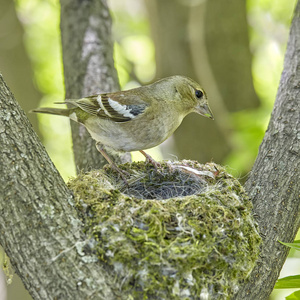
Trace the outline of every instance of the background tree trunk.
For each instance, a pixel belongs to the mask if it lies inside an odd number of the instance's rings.
[[[300,2],[298,1],[291,27],[289,40],[286,51],[284,67],[274,107],[269,125],[254,165],[245,187],[252,200],[259,224],[260,231],[264,239],[261,248],[260,258],[249,280],[242,288],[235,299],[267,299],[271,292],[290,249],[277,241],[292,242],[299,228],[300,222],[299,206],[300,202],[300,126],[300,104],[299,100],[300,92],[300,86],[299,82],[300,74]]]
[[[74,99],[103,92],[115,91],[119,89],[118,79],[113,60],[113,44],[111,38],[111,20],[108,8],[105,0],[99,0],[85,1],[77,0],[73,1],[67,0],[61,0],[61,28],[65,84],[66,92],[66,98],[70,99]],[[71,121],[74,154],[76,170],[89,170],[92,168],[102,168],[107,162],[96,149],[95,142],[83,126]],[[124,154],[120,156],[109,154],[117,163],[130,161],[130,154]]]
[[[252,56],[250,50],[248,31],[246,1],[233,0],[227,1],[210,0],[205,2],[206,6],[202,24],[204,28],[205,39],[203,47],[206,47],[207,55],[212,72],[217,84],[217,87],[221,94],[226,108],[230,112],[247,109],[256,108],[259,104],[259,100],[256,94],[253,86],[252,71]],[[194,10],[194,14],[193,22],[196,22],[197,9]],[[194,54],[197,49],[193,49]],[[195,44],[195,48],[199,45]],[[201,76],[205,77],[205,73]]]
[[[35,114],[27,114],[34,107],[38,107],[42,95],[36,88],[32,79],[33,77],[33,72],[31,63],[25,49],[24,42],[24,30],[17,17],[14,1],[8,0],[1,0],[0,19],[0,70],[5,77],[7,82],[15,96],[20,100],[20,104],[33,126],[36,132],[39,133],[37,118]]]
[[[234,0],[230,1],[201,1],[189,5],[187,1],[159,0],[152,1],[145,1],[149,12],[149,19],[154,40],[156,52],[157,77],[162,77],[179,74],[191,77],[199,81],[208,94],[213,112],[218,116],[214,122],[201,118],[193,114],[189,115],[175,133],[173,139],[175,146],[176,154],[181,158],[195,159],[201,162],[206,162],[212,159],[220,164],[233,147],[230,134],[231,128],[228,112],[257,107],[259,102],[253,87],[251,72],[251,56],[249,48],[248,31],[246,16],[246,5],[245,1]],[[165,154],[171,152],[168,145],[162,150]]]

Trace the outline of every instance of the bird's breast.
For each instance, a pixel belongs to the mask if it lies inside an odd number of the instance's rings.
[[[105,145],[110,147],[117,151],[123,151],[127,152],[148,149],[158,145],[168,138],[176,129],[180,124],[183,118],[172,118],[170,114],[164,117],[157,117],[139,118],[126,122],[114,122],[110,120],[97,118],[93,120],[88,120],[85,125],[93,139],[100,142]]]

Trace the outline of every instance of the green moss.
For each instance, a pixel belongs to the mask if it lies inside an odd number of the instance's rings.
[[[12,283],[13,277],[13,270],[10,261],[9,257],[7,256],[2,247],[0,247],[0,269],[2,269],[4,273],[6,278],[6,282],[8,285]]]
[[[97,254],[99,260],[111,266],[122,284],[122,288],[134,299],[208,299],[229,299],[238,289],[241,282],[246,279],[253,268],[259,251],[260,238],[251,213],[251,204],[239,182],[218,165],[211,163],[203,165],[190,161],[163,163],[157,172],[151,165],[142,162],[122,165],[122,169],[131,174],[128,178],[128,186],[119,178],[119,174],[108,167],[104,170],[87,172],[70,181],[69,186],[74,192],[78,208],[85,225],[85,231],[91,238],[90,251]]]

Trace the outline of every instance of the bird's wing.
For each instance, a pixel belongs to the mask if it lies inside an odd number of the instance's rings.
[[[109,119],[116,122],[124,122],[129,121],[144,113],[145,109],[149,106],[140,97],[134,94],[128,95],[119,91],[118,93],[110,93],[102,94],[91,96],[76,100],[66,100],[66,102],[76,106],[80,108],[84,111],[90,114],[103,118]]]

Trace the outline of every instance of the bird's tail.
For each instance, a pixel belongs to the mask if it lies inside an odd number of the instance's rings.
[[[44,113],[48,114],[59,115],[69,117],[72,112],[73,109],[56,108],[52,108],[43,107],[35,109],[34,109],[29,112],[40,113]]]

